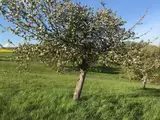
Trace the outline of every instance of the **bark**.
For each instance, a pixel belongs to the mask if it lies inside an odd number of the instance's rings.
[[[147,88],[146,87],[147,79],[146,75],[143,79],[143,89]]]
[[[80,98],[84,83],[87,71],[88,67],[88,65],[85,59],[84,60],[83,58],[82,63],[79,67],[80,67],[80,71],[79,80],[77,82],[74,93],[73,98],[73,100],[78,101]]]
[[[80,71],[79,80],[77,82],[76,86],[73,97],[73,100],[78,101],[80,98],[83,87],[86,75],[86,71],[85,71],[81,69]]]
[[[143,89],[147,88],[146,87],[146,81],[143,81]]]

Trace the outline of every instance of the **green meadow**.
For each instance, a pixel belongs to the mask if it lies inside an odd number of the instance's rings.
[[[49,68],[43,65],[39,64],[32,64],[27,72],[19,73],[19,70],[17,68],[17,64],[10,60],[11,53],[0,53],[0,120],[160,120],[160,85],[148,84],[146,90],[141,89],[142,85],[140,82],[132,81],[128,80],[125,74],[123,74],[120,69],[106,68],[100,72],[94,71],[89,72],[86,79],[82,93],[81,101],[77,102],[73,101],[72,97],[74,89],[79,72],[74,70],[69,70],[68,72],[60,74]],[[100,68],[97,67],[97,69],[102,69]]]

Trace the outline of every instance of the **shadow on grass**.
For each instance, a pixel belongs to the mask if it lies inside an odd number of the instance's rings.
[[[155,97],[160,97],[160,89],[154,88],[147,88],[145,89],[141,89],[140,94],[146,96],[147,96],[150,97],[148,96]]]
[[[122,97],[129,97],[133,98],[142,97],[160,97],[160,89],[154,88],[147,88],[145,89],[141,89],[134,93],[127,94],[121,95],[119,96]]]
[[[116,68],[107,66],[96,66],[91,68],[90,67],[89,72],[105,73],[112,74],[119,74],[120,72],[120,68]],[[79,71],[79,69],[76,65],[76,67],[70,66],[66,66],[67,70],[66,68],[66,72],[72,72],[74,70],[75,71]]]
[[[115,99],[118,100],[125,98],[132,98],[147,97],[156,97],[160,98],[160,89],[152,88],[147,88],[145,89],[141,89],[134,93],[133,91],[133,93],[119,94],[120,95],[115,94],[103,96],[99,95],[94,95],[96,94],[86,96],[82,96],[81,101],[86,101],[90,99],[98,100],[101,99],[109,101],[111,100],[113,103]]]
[[[106,66],[95,66],[97,67],[92,67],[90,70],[90,72],[95,72],[104,73],[115,74],[119,74],[120,70],[121,69],[117,68]]]

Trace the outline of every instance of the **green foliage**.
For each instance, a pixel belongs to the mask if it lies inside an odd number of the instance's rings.
[[[27,61],[33,59],[37,59],[38,61],[46,63],[59,69],[69,63],[73,63],[77,65],[83,69],[82,66],[87,68],[96,63],[100,55],[107,54],[111,50],[116,50],[123,45],[123,41],[134,36],[134,34],[130,31],[125,30],[124,26],[125,22],[120,18],[116,17],[116,13],[112,12],[112,10],[105,8],[105,4],[101,3],[104,8],[96,12],[91,8],[87,6],[84,6],[79,3],[74,3],[69,0],[36,0],[38,1],[28,0],[27,2],[11,0],[2,0],[0,3],[0,12],[3,17],[14,25],[13,27],[8,27],[9,30],[15,34],[25,38],[26,41],[32,40],[36,40],[39,42],[35,45],[30,45],[28,42],[17,49],[16,52],[18,56],[17,59],[21,61]],[[85,62],[85,65],[81,65]]]
[[[19,74],[16,68],[16,64],[14,62],[1,60],[0,63],[0,120],[14,120],[19,119],[25,120],[29,119],[38,120],[44,119],[53,120],[93,120],[140,120],[160,120],[160,101],[159,103],[160,95],[160,86],[148,84],[148,89],[144,90],[139,89],[140,85],[136,82],[130,82],[126,79],[119,77],[119,74],[94,73],[88,73],[86,84],[84,87],[84,94],[82,98],[79,102],[72,101],[72,94],[76,77],[77,72],[63,74],[59,74],[45,66],[37,63],[33,63],[27,75],[23,73]],[[8,56],[7,54],[0,55],[3,56]],[[4,70],[6,71],[4,74]]]
[[[135,49],[128,52],[128,55],[126,59],[127,59],[126,62],[127,60],[129,61],[124,63],[124,64],[130,71],[134,73],[135,77],[133,78],[136,78],[140,80],[141,79],[145,76],[147,76],[147,79],[150,80],[154,80],[154,75],[156,74],[154,74],[156,70],[160,69],[160,52],[159,48],[154,50],[154,47],[147,47],[146,45],[146,47],[138,49]],[[156,46],[155,47],[156,49]]]
[[[146,81],[155,82],[160,82],[159,80],[160,70],[160,47],[151,45],[148,43],[141,41],[143,42],[133,42],[129,41],[125,43],[126,45],[120,49],[119,49],[118,53],[117,51],[111,51],[106,54],[106,57],[102,57],[105,64],[109,66],[118,65],[120,68],[120,65],[126,74],[126,78],[127,77],[130,79],[138,80],[140,81],[146,79]]]
[[[160,68],[160,48],[156,46],[148,45],[150,44],[138,43],[135,43],[128,45],[129,49],[127,50],[127,54],[124,56],[123,63],[124,69],[129,73],[131,78],[134,79],[140,80],[144,79],[145,76],[148,81],[154,81],[159,78],[158,77]]]

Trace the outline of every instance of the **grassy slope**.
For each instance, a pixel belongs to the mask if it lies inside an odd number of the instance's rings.
[[[139,83],[128,81],[123,78],[117,74],[113,74],[95,73],[93,72],[88,74],[84,87],[82,95],[82,100],[77,103],[72,100],[72,96],[77,77],[77,73],[75,72],[64,74],[58,74],[48,68],[41,66],[35,65],[31,67],[29,72],[27,75],[23,74],[19,74],[16,68],[16,64],[9,62],[7,56],[4,60],[4,54],[0,53],[0,120],[67,120],[108,120],[160,120],[160,86],[152,85],[148,85],[148,90],[140,90],[141,84]]]

